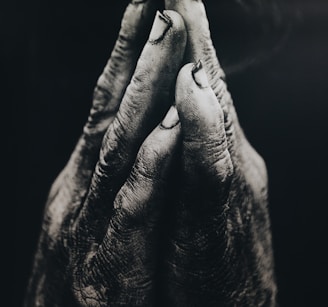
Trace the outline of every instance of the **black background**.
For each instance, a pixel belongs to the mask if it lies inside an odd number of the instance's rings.
[[[306,0],[285,1],[283,20],[288,35],[278,33],[283,43],[277,41],[277,33],[264,23],[271,18],[268,14],[259,24],[250,12],[244,21],[244,15],[234,12],[234,5],[227,5],[227,1],[206,1],[213,39],[222,63],[228,74],[228,83],[242,125],[250,141],[266,160],[270,179],[270,207],[280,306],[323,306],[326,301],[327,276],[326,263],[328,258],[325,247],[327,240],[327,185],[326,170],[328,121],[327,117],[328,91],[328,1]],[[120,21],[127,1],[35,1],[21,3],[12,2],[9,15],[2,11],[2,20],[8,21],[2,36],[9,41],[2,47],[5,54],[3,83],[9,82],[8,100],[12,107],[13,115],[10,129],[13,133],[11,153],[19,154],[12,169],[14,173],[16,232],[16,257],[14,281],[14,304],[20,307],[31,265],[32,257],[40,227],[42,210],[50,185],[69,157],[86,119],[91,101],[93,87],[107,60],[119,29]],[[245,67],[240,58],[247,59],[246,64],[264,56],[265,60]]]

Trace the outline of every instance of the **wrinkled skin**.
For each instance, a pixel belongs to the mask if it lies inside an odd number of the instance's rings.
[[[52,186],[46,206],[41,234],[25,302],[27,306],[274,306],[276,289],[273,273],[273,262],[269,218],[267,208],[267,176],[264,162],[248,142],[239,125],[236,113],[211,41],[207,18],[202,2],[193,0],[165,1],[166,12],[155,14],[155,5],[151,0],[130,2],[123,18],[120,34],[109,61],[97,83],[90,115],[70,160]]]

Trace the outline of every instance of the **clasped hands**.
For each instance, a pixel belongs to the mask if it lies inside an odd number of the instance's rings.
[[[134,0],[127,6],[118,38],[109,60],[96,85],[91,111],[80,138],[67,164],[52,186],[46,206],[40,239],[26,299],[27,306],[274,306],[276,289],[274,278],[270,228],[267,206],[267,176],[264,161],[249,144],[242,131],[211,38],[204,5],[200,0],[166,0],[163,13],[157,11],[155,0]]]

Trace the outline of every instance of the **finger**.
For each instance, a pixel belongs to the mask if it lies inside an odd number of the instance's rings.
[[[180,135],[180,129],[178,113],[176,108],[172,105],[161,124],[155,128],[153,132],[149,135],[142,145],[138,153],[137,157],[130,174],[125,183],[120,190],[115,198],[114,207],[121,216],[127,216],[132,218],[128,225],[135,227],[138,223],[152,224],[159,217],[160,205],[165,196],[165,189],[169,176],[171,170],[170,166],[177,149]],[[134,223],[130,223],[134,219]]]
[[[109,285],[109,292],[112,294],[110,304],[116,305],[118,301],[125,306],[152,306],[154,302],[154,284],[158,247],[158,230],[157,225],[163,205],[163,199],[165,195],[165,186],[168,180],[180,139],[180,128],[178,115],[176,110],[173,106],[166,116],[161,125],[157,126],[144,142],[139,151],[130,175],[116,197],[115,202],[116,210],[103,241],[95,255],[89,263],[90,271],[84,275],[100,274],[103,280],[116,280]],[[96,266],[100,271],[95,270]]]
[[[213,263],[213,259],[218,260],[224,242],[222,232],[226,231],[222,218],[225,214],[226,204],[233,168],[228,148],[224,123],[224,117],[222,109],[207,79],[205,71],[200,62],[196,64],[187,64],[180,71],[177,79],[176,90],[176,103],[181,123],[182,155],[183,173],[180,199],[176,204],[174,229],[170,234],[165,265],[165,277],[168,287],[167,306],[200,306],[203,301],[219,302],[218,294],[199,289],[200,284],[209,285],[209,276],[217,276],[216,267]],[[215,278],[210,281],[220,280]],[[197,293],[196,297],[192,293]]]
[[[218,103],[215,95],[209,84],[205,71],[200,61],[197,65],[189,64],[185,65],[180,71],[177,79],[176,92],[176,103],[181,121],[183,145],[183,159],[185,176],[185,180],[188,186],[192,188],[199,186],[199,191],[203,188],[211,194],[216,193],[222,193],[230,183],[232,171],[232,163],[228,149],[222,108]],[[215,185],[214,190],[212,185]]]
[[[165,7],[168,9],[173,9],[180,13],[184,20],[188,36],[188,41],[186,51],[186,62],[196,62],[201,59],[211,86],[217,98],[221,105],[224,114],[225,128],[227,136],[228,146],[232,154],[235,154],[234,145],[236,138],[240,137],[243,133],[240,127],[238,119],[230,94],[224,81],[225,77],[223,70],[219,62],[211,37],[208,19],[207,19],[205,7],[201,0],[165,0]]]
[[[127,7],[123,18],[120,32],[112,54],[104,70],[97,83],[94,93],[93,105],[82,135],[79,140],[68,162],[50,189],[47,203],[48,211],[52,211],[52,216],[56,217],[52,222],[58,226],[51,228],[59,230],[64,220],[64,216],[74,216],[76,212],[80,207],[89,187],[92,174],[99,155],[99,150],[104,132],[107,128],[113,117],[117,109],[122,96],[136,65],[137,59],[151,27],[151,23],[155,10],[154,0],[142,1],[133,0]]]
[[[139,55],[147,39],[155,12],[155,7],[154,0],[145,1],[139,0],[133,0],[127,7],[122,20],[121,27],[117,40],[109,60],[97,82],[94,92],[94,97],[93,104],[88,121],[84,129],[86,134],[93,135],[98,133],[103,134],[107,129],[110,123],[113,119],[118,109],[126,88],[129,83],[136,66]]]
[[[143,141],[160,121],[169,107],[169,103],[173,98],[169,96],[172,91],[178,70],[181,64],[185,47],[186,35],[182,18],[175,12],[166,10],[163,14],[157,13],[149,38],[142,52],[133,77],[126,91],[116,117],[106,132],[100,154],[90,186],[89,192],[79,218],[78,224],[83,223],[77,228],[98,228],[97,237],[101,238],[102,231],[98,229],[105,230],[113,201],[117,192],[125,181],[135,160],[138,151]]]
[[[165,8],[175,10],[180,13],[184,20],[188,37],[188,41],[186,53],[186,60],[189,62],[196,62],[201,60],[209,77],[209,79],[211,86],[213,81],[224,77],[224,73],[220,66],[211,37],[208,21],[204,4],[201,0],[165,0]]]
[[[151,132],[167,111],[172,100],[170,94],[172,92],[174,84],[182,59],[185,47],[186,37],[183,21],[177,12],[170,11],[165,11],[163,14],[158,12],[155,19],[148,41],[143,50],[139,60],[134,74],[124,96],[117,115],[107,131],[100,154],[99,162],[96,168],[95,185],[91,185],[91,189],[97,189],[105,184],[108,186],[108,177],[116,179],[110,182],[118,189],[125,180],[132,166],[140,146],[148,134]]]
[[[127,7],[122,20],[121,27],[117,40],[109,60],[97,82],[94,92],[92,107],[87,122],[84,127],[82,135],[78,142],[66,167],[65,176],[70,178],[69,183],[77,186],[72,190],[83,190],[89,185],[92,172],[98,159],[99,151],[104,133],[113,119],[118,108],[124,92],[130,80],[136,65],[138,57],[147,38],[155,11],[154,1],[141,1],[133,0]]]

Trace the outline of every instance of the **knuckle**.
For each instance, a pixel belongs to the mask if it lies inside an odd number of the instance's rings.
[[[132,30],[133,29],[126,29],[126,25],[123,21],[123,26],[118,36],[117,44],[116,47],[120,49],[128,49],[133,46],[134,42],[135,44],[134,35],[131,34]],[[133,34],[135,34],[134,32]]]
[[[114,209],[117,210],[122,210],[122,208],[128,208],[130,207],[130,203],[134,202],[134,196],[130,188],[131,184],[127,181],[119,191],[116,196],[116,197],[114,201]]]
[[[139,60],[138,67],[135,73],[132,78],[131,82],[128,88],[126,93],[128,100],[131,104],[138,102],[138,99],[135,98],[136,95],[140,95],[144,96],[145,94],[146,93],[151,91],[152,89],[152,79],[151,81],[149,72],[151,71],[151,67],[149,67],[149,59],[145,58],[146,57],[141,56]]]
[[[111,102],[116,98],[113,91],[111,90],[112,86],[111,83],[113,83],[109,80],[108,71],[109,67],[106,67],[101,75],[97,81],[97,83],[93,93],[93,103],[92,108],[90,113],[91,117],[93,114],[94,116],[105,113],[113,112],[117,111],[118,105]]]
[[[188,144],[188,151],[189,155],[195,155],[194,159],[199,162],[204,169],[212,175],[219,178],[223,182],[228,181],[231,176],[233,172],[233,166],[229,150],[228,150],[226,137],[218,138],[215,133],[214,135],[208,135],[206,141],[200,140],[194,140]]]
[[[143,175],[137,174],[133,171],[132,171],[129,178],[127,179],[126,183],[121,190],[121,196],[119,196],[120,201],[120,205],[122,209],[135,215],[140,213],[144,210],[152,195],[152,178],[145,172]]]
[[[132,39],[125,31],[125,33],[121,31],[118,37],[118,39],[111,55],[111,59],[113,62],[120,63],[124,61],[131,52],[134,44]]]
[[[228,139],[234,138],[235,128],[238,128],[238,121],[232,98],[225,81],[222,69],[218,65],[218,69],[213,69],[213,73],[210,76],[210,84],[221,107],[223,113],[223,117],[225,132]],[[215,74],[215,77],[212,75]],[[221,74],[220,69],[222,72]]]
[[[142,190],[137,187],[133,179],[128,178],[127,180],[116,196],[114,203],[114,208],[118,213],[118,220],[126,225],[131,223],[125,223],[137,218],[137,216],[141,215],[142,209],[146,201],[146,193]]]
[[[112,92],[110,90],[110,84],[106,71],[106,67],[103,72],[98,79],[97,82],[96,86],[94,90],[94,99],[102,102],[110,100],[113,96]]]
[[[144,158],[139,157],[137,160],[137,162],[134,166],[131,172],[131,180],[135,185],[137,181],[144,180],[149,182],[151,182],[153,181],[155,176],[154,175],[156,171],[154,166],[150,164],[147,165],[144,159]]]
[[[112,235],[118,239],[123,238],[130,238],[135,237],[136,239],[141,238],[143,234],[151,229],[149,218],[145,209],[143,202],[138,201],[136,197],[130,192],[124,193],[121,192],[115,200],[114,205],[115,210],[115,214],[112,219],[110,227],[111,227]]]
[[[225,184],[230,183],[234,172],[234,169],[229,151],[227,150],[229,149],[225,149],[217,158],[213,164],[212,163],[212,168],[220,182]]]
[[[108,157],[108,150],[109,149],[102,147],[100,151],[98,163],[96,165],[93,178],[100,178],[107,174],[107,173],[109,170],[110,165]]]
[[[156,224],[157,216],[157,205],[154,207],[156,200],[154,200],[154,192],[152,183],[146,183],[150,181],[147,177],[142,177],[142,183],[140,183],[140,176],[138,181],[133,179],[133,176],[130,176],[118,193],[114,202],[114,207],[117,213],[117,218],[119,222],[120,229],[133,232],[137,232],[142,230],[151,229]],[[148,206],[152,203],[152,206]]]
[[[126,134],[124,127],[120,121],[118,116],[116,116],[105,134],[103,139],[102,144],[100,151],[98,164],[101,171],[107,171],[111,163],[111,162],[119,160],[120,161],[126,159],[125,154],[126,143],[124,135]]]
[[[214,191],[213,195],[220,194],[220,195],[229,189],[234,173],[234,168],[229,150],[227,149],[227,140],[219,140],[216,138],[211,138],[206,143],[199,141],[197,143],[198,149],[195,150],[195,145],[188,149],[188,161],[185,167],[187,171],[192,170],[192,174],[195,171],[202,182],[201,184],[211,191]]]
[[[99,160],[99,161],[96,165],[95,170],[93,174],[89,190],[89,195],[92,195],[92,197],[97,197],[100,192],[108,186],[110,181],[109,170],[109,165],[105,162],[103,160]]]
[[[219,63],[218,59],[217,58],[215,49],[211,40],[209,37],[204,37],[203,40],[204,41],[202,51],[204,58],[204,62],[211,86],[215,87],[220,81],[224,82],[225,78],[225,74]]]
[[[109,138],[105,140],[105,141],[108,146],[111,146],[112,143],[115,146],[111,149],[116,149],[120,143],[121,147],[122,146],[126,144],[125,141],[125,137],[123,136],[127,135],[127,129],[129,126],[124,119],[121,112],[119,111],[112,124],[109,129],[109,132],[107,136]]]
[[[90,112],[88,117],[87,122],[84,128],[84,134],[86,135],[103,134],[109,126],[118,110],[119,106],[119,98],[115,96],[113,91],[110,90],[111,86],[105,69],[103,73],[99,78],[93,94],[93,100]]]
[[[138,175],[147,180],[151,180],[155,179],[158,172],[159,163],[157,163],[161,160],[162,154],[155,144],[155,145],[146,141],[140,149],[136,159],[136,161],[132,171],[135,175]]]
[[[229,138],[230,137],[234,134],[234,125],[236,114],[230,92],[228,91],[226,83],[220,78],[221,79],[216,80],[212,86],[213,90],[222,109],[224,118],[224,122],[226,134]]]

